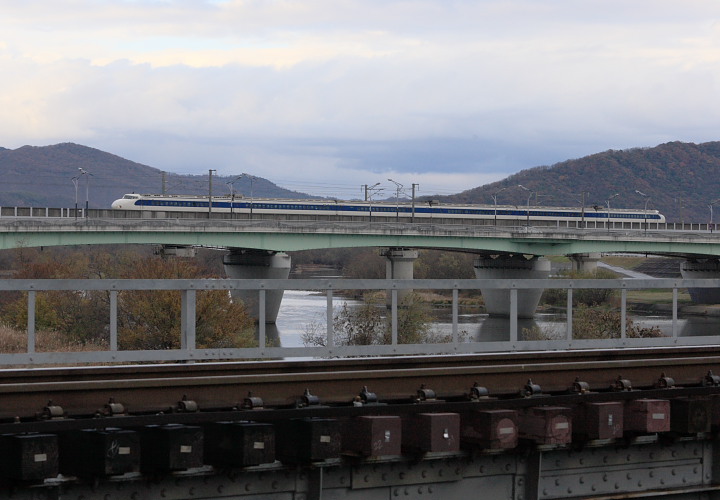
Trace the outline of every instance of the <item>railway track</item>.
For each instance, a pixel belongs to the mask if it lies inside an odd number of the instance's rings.
[[[672,348],[329,360],[113,366],[0,370],[0,492],[12,492],[22,499],[49,498],[259,498],[258,494],[284,494],[289,498],[321,498],[321,489],[337,490],[351,498],[366,498],[371,491],[389,499],[414,490],[420,495],[447,488],[447,498],[466,498],[487,487],[492,498],[538,499],[543,498],[593,498],[601,494],[642,492],[646,497],[673,487],[701,493],[718,487],[711,468],[716,433],[720,426],[720,376],[720,346],[700,348]]]
[[[0,371],[0,422],[34,422],[47,417],[47,407],[61,408],[64,416],[76,419],[112,414],[110,401],[123,408],[123,415],[166,415],[165,420],[184,411],[184,398],[201,412],[238,411],[249,394],[261,399],[265,408],[281,410],[307,406],[307,399],[331,409],[317,410],[324,414],[341,411],[366,387],[382,402],[399,404],[411,402],[423,387],[435,394],[435,400],[448,404],[466,402],[475,384],[485,388],[490,396],[502,399],[506,404],[521,393],[532,380],[531,391],[540,391],[546,396],[562,397],[572,391],[575,381],[582,381],[586,391],[602,395],[609,392],[617,399],[617,392],[628,392],[628,398],[641,396],[628,389],[654,389],[663,376],[668,377],[677,390],[714,393],[716,389],[703,381],[709,372],[720,373],[720,346],[698,348],[633,349],[451,356],[230,363],[213,363],[56,368]]]

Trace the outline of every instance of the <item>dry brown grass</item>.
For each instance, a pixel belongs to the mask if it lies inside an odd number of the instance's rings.
[[[605,263],[614,266],[632,270],[636,268],[648,260],[646,257],[640,256],[624,256],[610,255],[608,256],[603,256],[601,260]]]
[[[83,344],[69,341],[61,336],[54,332],[42,331],[36,332],[36,352],[82,352],[108,350],[108,345],[105,343],[87,343]],[[27,333],[5,326],[0,326],[0,353],[22,353],[27,352]]]

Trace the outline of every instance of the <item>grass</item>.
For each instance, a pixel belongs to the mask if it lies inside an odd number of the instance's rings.
[[[83,352],[107,350],[108,344],[99,344],[87,343],[83,344],[71,342],[57,334],[53,332],[43,331],[38,331],[36,334],[36,352]],[[6,326],[0,326],[0,353],[27,353],[27,332],[13,329]]]
[[[628,302],[639,303],[672,303],[672,290],[658,289],[648,289],[644,290],[628,290],[627,295]],[[678,304],[691,303],[690,296],[686,289],[678,289]]]
[[[606,264],[631,270],[633,270],[638,267],[642,264],[647,261],[647,258],[643,256],[615,256],[611,255],[602,257],[602,262],[606,263]]]

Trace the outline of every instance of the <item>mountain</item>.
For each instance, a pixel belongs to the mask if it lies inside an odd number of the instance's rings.
[[[493,204],[493,195],[496,195],[498,205],[512,205],[525,206],[530,198],[530,205],[553,206],[581,206],[584,191],[586,207],[606,208],[608,199],[618,193],[609,203],[612,208],[639,208],[658,209],[671,221],[708,222],[710,217],[710,202],[720,199],[720,142],[695,143],[671,142],[650,148],[637,148],[625,150],[612,150],[547,166],[536,167],[521,171],[501,181],[467,190],[455,195],[433,198],[449,202]],[[720,200],[714,211],[714,223],[720,221]],[[643,198],[636,190],[648,196]],[[525,186],[530,192],[518,186]]]
[[[467,190],[454,195],[431,197],[446,202],[492,204],[496,194],[498,205],[526,206],[530,197],[530,204],[545,206],[580,206],[584,191],[586,209],[607,207],[606,201],[617,193],[610,203],[613,208],[638,208],[659,209],[671,221],[709,222],[709,204],[720,198],[720,141],[700,144],[671,142],[654,147],[607,151],[547,166],[536,167],[521,171],[501,181]],[[182,194],[208,194],[208,175],[192,175],[164,174],[161,170],[92,148],[72,143],[64,143],[45,147],[24,146],[13,150],[0,147],[0,206],[74,207],[76,192],[72,178],[78,175],[80,167],[93,175],[79,178],[77,189],[78,204],[84,205],[87,190],[91,208],[105,208],[125,193],[161,193],[164,181],[167,193]],[[308,199],[310,195],[284,189],[258,176],[252,183],[253,197]],[[213,176],[213,193],[228,194],[226,183],[237,177]],[[251,191],[250,179],[244,177],[234,183],[236,191],[247,196]],[[720,221],[720,203],[716,206],[714,222]],[[643,198],[636,190],[648,195]]]
[[[164,175],[161,170],[125,159],[100,150],[72,143],[63,143],[44,147],[24,146],[13,150],[0,147],[0,170],[2,181],[0,185],[0,206],[73,207],[77,199],[79,206],[85,206],[86,192],[90,208],[109,208],[111,203],[126,193],[162,193],[163,177],[167,193],[182,194],[208,194],[208,175],[181,175],[168,173]],[[263,178],[257,177],[252,181],[252,194],[256,197],[307,199],[310,195],[284,189]],[[213,176],[213,193],[218,194],[229,194],[225,184],[238,176]],[[237,193],[250,194],[251,182],[249,178],[244,177],[233,184]],[[80,174],[82,168],[91,175],[81,175],[77,182],[77,189],[72,179]]]

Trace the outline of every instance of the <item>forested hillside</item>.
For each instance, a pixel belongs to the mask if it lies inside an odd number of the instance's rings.
[[[526,205],[529,197],[531,205],[554,206],[580,206],[585,191],[586,206],[606,207],[606,201],[616,193],[610,203],[612,207],[643,208],[648,200],[635,192],[640,191],[649,197],[648,208],[659,209],[672,221],[708,222],[710,214],[709,203],[720,198],[720,141],[700,144],[672,142],[649,148],[637,148],[626,150],[612,150],[552,165],[527,169],[498,182],[471,189],[442,199],[448,201],[492,204],[495,193],[499,204]],[[715,223],[720,219],[720,207],[716,208]],[[524,186],[533,192],[522,189],[518,185]]]
[[[442,201],[483,204],[492,204],[494,194],[499,205],[526,205],[529,197],[531,205],[552,206],[580,206],[584,193],[586,207],[604,208],[611,197],[611,206],[617,208],[643,208],[647,201],[648,208],[659,209],[672,221],[708,222],[711,202],[720,198],[720,141],[700,144],[672,142],[653,147],[624,150],[612,150],[552,165],[527,169],[498,182],[474,188],[451,196],[439,197]],[[103,151],[71,143],[43,147],[26,146],[13,150],[0,147],[0,205],[71,207],[75,201],[75,187],[71,180],[82,168],[93,174],[81,179],[78,188],[79,203],[83,206],[88,188],[91,208],[106,208],[115,199],[128,192],[159,193],[163,188],[163,174],[159,169],[133,162]],[[208,194],[208,172],[203,168],[200,175],[165,174],[165,186],[168,193],[183,194]],[[310,198],[307,194],[286,190],[258,176],[253,185],[253,196],[258,197],[283,198]],[[227,194],[229,188],[224,184],[234,177],[214,177],[214,193]],[[244,178],[235,183],[236,191],[248,195],[250,191],[250,179]],[[720,207],[717,208],[715,221],[720,220]],[[647,197],[640,196],[636,191],[644,193]]]
[[[112,201],[127,193],[161,193],[163,185],[163,174],[161,170],[125,159],[100,150],[72,143],[64,143],[45,147],[26,146],[13,150],[0,148],[0,171],[2,178],[0,185],[0,205],[9,206],[72,207],[75,202],[75,186],[71,179],[77,175],[80,167],[91,174],[80,179],[78,190],[79,205],[84,205],[87,190],[90,208],[109,208]],[[208,179],[207,168],[197,169],[202,175],[181,175],[169,173],[165,175],[167,192],[177,194],[208,194]],[[309,198],[306,194],[284,189],[258,176],[253,183],[253,195],[259,197]],[[214,177],[214,193],[228,194],[227,182],[235,177]],[[233,184],[238,193],[250,194],[250,181],[246,177]]]

